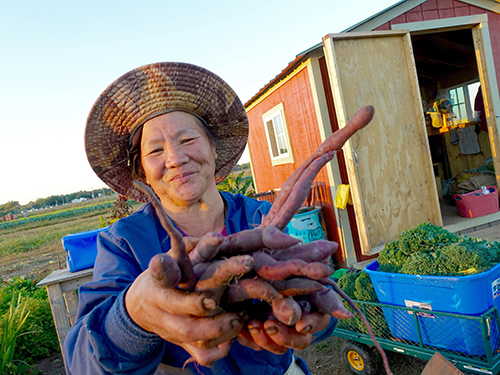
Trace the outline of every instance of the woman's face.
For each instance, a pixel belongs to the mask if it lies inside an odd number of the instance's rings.
[[[215,160],[217,156],[214,145],[210,142],[208,136],[197,122],[194,116],[185,112],[178,111],[160,115],[144,123],[141,144],[141,162],[148,183],[164,203],[185,207],[196,202],[203,201],[204,195],[217,189],[214,177],[215,173]]]

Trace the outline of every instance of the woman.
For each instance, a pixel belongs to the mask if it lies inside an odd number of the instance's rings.
[[[77,321],[65,340],[65,363],[68,374],[151,374],[199,373],[208,374],[293,374],[308,371],[304,363],[296,362],[292,349],[304,349],[313,341],[328,337],[333,329],[335,320],[318,313],[310,314],[291,328],[274,321],[249,321],[245,313],[222,313],[210,318],[210,311],[216,304],[207,294],[186,292],[161,286],[148,267],[151,259],[170,250],[170,241],[151,205],[147,203],[140,210],[116,223],[100,234],[93,282],[80,288]],[[217,76],[199,67],[182,63],[159,63],[141,67],[122,76],[104,91],[94,105],[88,118],[85,137],[87,155],[92,168],[105,183],[119,193],[136,200],[147,202],[146,197],[131,184],[134,178],[147,183],[158,196],[165,211],[178,229],[186,236],[197,238],[214,231],[226,235],[257,226],[270,207],[269,203],[218,191],[216,184],[226,177],[240,158],[247,140],[248,124],[245,109],[231,88]],[[189,357],[195,361],[182,368]]]

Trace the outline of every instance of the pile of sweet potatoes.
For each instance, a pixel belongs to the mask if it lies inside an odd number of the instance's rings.
[[[209,293],[218,304],[212,307],[214,315],[221,311],[246,311],[252,319],[272,315],[284,324],[293,325],[304,315],[316,310],[343,320],[354,316],[344,307],[341,296],[361,315],[370,333],[371,330],[362,313],[331,279],[333,271],[326,263],[339,246],[333,242],[323,240],[305,244],[282,232],[306,199],[314,179],[321,168],[334,157],[336,150],[340,149],[349,137],[371,121],[374,111],[373,107],[367,106],[360,109],[346,126],[332,134],[290,177],[282,187],[270,211],[259,227],[230,235],[226,237],[214,232],[208,233],[195,244],[185,239],[173,225],[163,209],[159,200],[151,189],[137,180],[133,183],[146,194],[154,206],[160,220],[171,238],[171,250],[166,254],[154,257],[149,265],[152,273],[162,285]],[[390,374],[385,355],[372,336],[383,357],[387,373]]]

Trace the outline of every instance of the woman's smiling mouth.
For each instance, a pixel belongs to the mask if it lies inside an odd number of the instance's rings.
[[[180,182],[180,183],[189,181],[190,179],[196,172],[185,172],[183,173],[178,173],[170,178],[170,182]]]

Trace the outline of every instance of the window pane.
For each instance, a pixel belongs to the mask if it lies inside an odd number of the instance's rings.
[[[281,135],[277,137],[278,144],[279,150],[280,155],[286,154],[288,153],[287,144],[285,136],[285,134],[281,134]]]
[[[275,157],[279,156],[278,149],[276,141],[276,138],[273,125],[273,121],[271,120],[266,123],[266,124],[268,132],[269,138],[270,143],[273,156],[274,157]]]
[[[453,106],[457,105],[458,103],[457,99],[456,90],[454,89],[450,90],[449,89],[449,94],[450,100]]]
[[[463,87],[460,87],[455,90],[457,90],[458,100],[459,103],[465,103],[464,91]]]
[[[279,114],[273,118],[274,127],[275,127],[276,136],[278,137],[282,135],[284,135],[284,129],[281,117],[281,115]]]
[[[454,116],[455,116],[457,121],[460,122],[461,118],[459,111],[459,109],[458,105],[454,105],[453,107],[452,105],[452,112]]]
[[[459,105],[459,111],[461,120],[464,121],[468,119],[467,111],[465,103]]]

